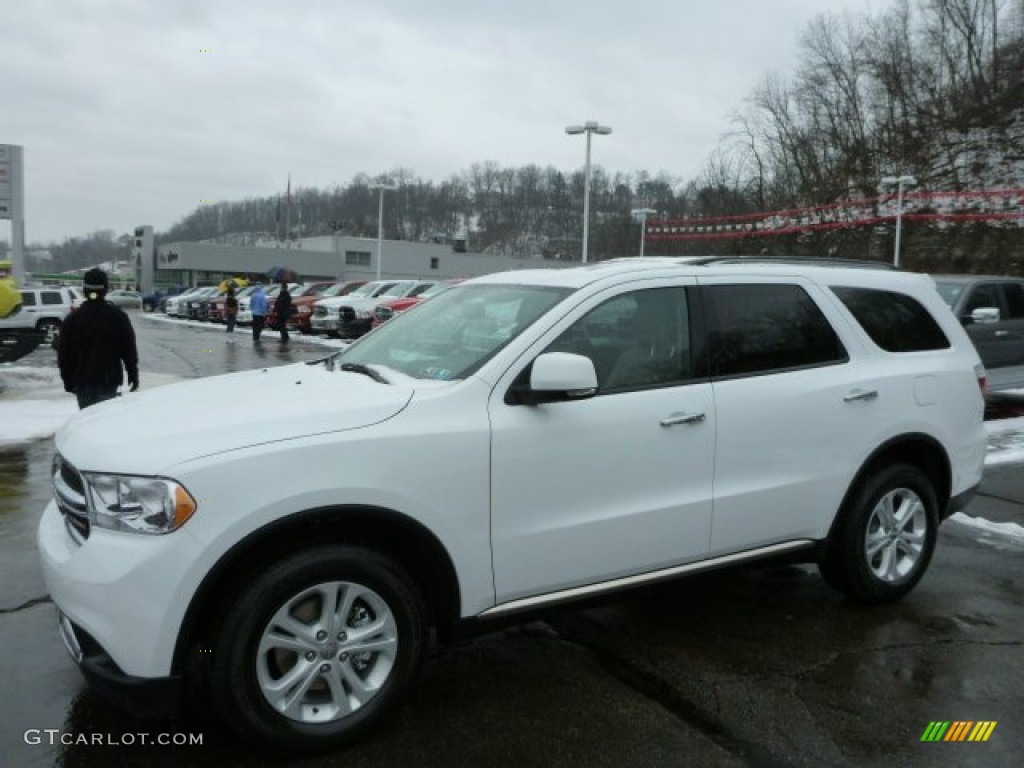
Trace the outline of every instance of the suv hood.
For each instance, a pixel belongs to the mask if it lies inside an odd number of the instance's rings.
[[[194,380],[134,394],[87,408],[67,423],[56,435],[56,449],[79,469],[122,473],[161,474],[184,461],[254,445],[365,427],[393,417],[407,405],[415,391],[409,383],[381,384],[361,374],[301,363]]]

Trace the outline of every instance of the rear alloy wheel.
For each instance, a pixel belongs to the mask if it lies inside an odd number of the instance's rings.
[[[913,589],[927,568],[935,547],[939,517],[936,495],[930,479],[916,467],[904,463],[883,469],[868,477],[857,490],[839,522],[820,569],[827,581],[853,599],[865,603],[882,603],[897,600]]]
[[[213,692],[224,715],[241,733],[282,751],[318,752],[352,740],[380,722],[399,700],[417,666],[423,643],[423,607],[417,588],[402,567],[383,555],[364,549],[337,546],[301,553],[285,560],[260,574],[229,610],[220,631],[212,672]]]

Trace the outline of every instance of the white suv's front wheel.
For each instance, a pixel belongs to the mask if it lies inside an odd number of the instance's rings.
[[[280,750],[312,752],[330,748],[359,735],[382,719],[399,698],[417,666],[423,642],[423,609],[417,588],[403,568],[379,553],[357,547],[323,547],[287,558],[261,573],[228,611],[213,652],[212,680],[215,697],[226,719],[244,734]]]
[[[934,550],[939,519],[936,495],[930,479],[919,468],[906,464],[896,464],[880,470],[869,476],[856,491],[837,526],[820,569],[828,582],[859,602],[880,603],[897,600],[909,592],[924,574]]]

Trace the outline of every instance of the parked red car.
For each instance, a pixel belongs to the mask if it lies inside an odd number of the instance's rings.
[[[310,322],[312,315],[313,305],[318,299],[346,295],[366,283],[363,281],[349,281],[347,282],[317,283],[312,285],[298,297],[293,296],[293,312],[288,321],[289,330],[296,330],[304,334],[312,333]]]
[[[460,279],[437,282],[420,294],[388,301],[375,307],[370,328],[374,328],[395,316],[426,300],[447,290],[463,280]]]

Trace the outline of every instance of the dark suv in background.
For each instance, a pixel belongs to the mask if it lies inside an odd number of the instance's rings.
[[[1011,366],[1024,365],[1024,278],[977,275],[942,275],[934,277],[939,293],[963,325],[977,350],[984,365],[987,369]]]

